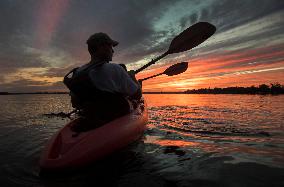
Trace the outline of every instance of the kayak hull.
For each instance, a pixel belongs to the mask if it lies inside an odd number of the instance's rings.
[[[75,132],[71,130],[71,126],[79,121],[76,119],[68,123],[51,138],[48,142],[42,153],[40,160],[40,170],[55,170],[81,167],[100,159],[126,146],[136,140],[140,138],[146,128],[146,124],[148,119],[147,108],[145,104],[141,102],[136,109],[129,114],[121,117],[95,129],[84,132],[80,132],[77,136],[73,136]]]

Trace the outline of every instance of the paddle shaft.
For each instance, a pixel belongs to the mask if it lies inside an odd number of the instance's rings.
[[[163,72],[146,78],[140,79],[139,80],[139,81],[143,81],[147,80],[151,78],[153,78],[163,74],[165,73]]]
[[[188,62],[183,62],[179,63],[172,65],[169,67],[163,72],[159,73],[155,75],[154,75],[141,79],[138,80],[141,81],[148,80],[148,79],[156,77],[160,75],[165,74],[169,76],[177,75],[186,71],[188,67]]]
[[[169,54],[170,53],[166,52],[161,55],[153,59],[148,63],[140,68],[136,70],[135,69],[135,74],[136,74],[145,69],[159,60],[163,58]]]

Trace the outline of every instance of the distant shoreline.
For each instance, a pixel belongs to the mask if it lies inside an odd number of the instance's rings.
[[[35,94],[33,95],[38,94],[69,94],[69,92],[0,92],[0,95],[26,95]]]
[[[270,86],[265,84],[262,84],[257,87],[253,86],[247,87],[236,87],[216,88],[205,88],[188,90],[181,92],[143,92],[143,94],[240,94],[261,95],[269,95],[267,94],[275,95],[284,94],[284,85],[280,85],[279,83],[274,83],[276,84],[270,84]],[[9,92],[0,92],[0,95],[15,95],[36,94],[69,94],[69,92],[13,92],[15,93]]]
[[[268,93],[253,93],[255,94],[249,93],[193,93],[177,92],[143,92],[143,94],[197,94],[202,95],[200,94],[206,95],[204,94],[219,95],[223,94],[230,95],[228,94],[235,95],[266,95],[280,95],[284,94],[284,93],[272,93],[274,94]],[[47,93],[0,93],[0,95],[51,95],[58,94],[56,95],[70,94],[68,93],[55,93],[49,92]]]

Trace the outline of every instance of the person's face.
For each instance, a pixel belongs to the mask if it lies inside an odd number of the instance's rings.
[[[106,44],[108,43],[104,44],[98,47],[96,51],[97,51],[97,56],[103,60],[112,61],[112,59],[114,51],[112,45],[113,44]]]

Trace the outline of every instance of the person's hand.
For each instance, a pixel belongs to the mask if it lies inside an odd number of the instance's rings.
[[[140,87],[141,89],[142,87],[142,81],[141,80],[137,80],[135,76],[135,71],[133,70],[129,70],[131,71],[128,71],[129,76],[133,79],[131,80],[134,80]]]
[[[138,82],[141,88],[142,88],[142,80],[139,79]]]
[[[136,81],[135,75],[135,71],[134,70],[130,70],[129,72],[128,70],[128,73],[130,77],[135,79]]]
[[[137,83],[138,83],[136,78],[135,75],[135,71],[133,70],[132,70],[128,71],[129,76],[133,79],[131,80],[133,80]]]

